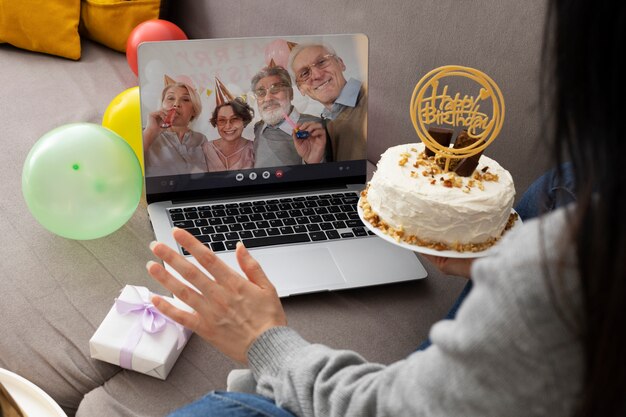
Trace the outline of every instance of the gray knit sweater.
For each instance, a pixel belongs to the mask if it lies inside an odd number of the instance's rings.
[[[568,248],[564,263],[558,264],[563,246],[571,240],[565,231],[565,211],[559,210],[538,220],[529,221],[521,228],[505,237],[494,255],[475,261],[472,270],[474,287],[460,309],[455,320],[445,320],[433,325],[430,334],[433,346],[388,366],[367,362],[356,353],[308,343],[289,327],[271,328],[255,341],[248,353],[249,363],[257,382],[257,393],[273,398],[280,405],[297,415],[308,416],[525,416],[570,416],[581,385],[582,371],[582,347],[571,328],[573,313],[580,309],[580,294],[572,247]]]

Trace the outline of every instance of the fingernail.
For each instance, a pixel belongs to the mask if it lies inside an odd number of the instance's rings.
[[[157,264],[157,263],[151,260],[146,263],[146,269],[148,269],[148,271],[151,267],[153,265]]]
[[[157,244],[157,242],[155,241],[151,241],[153,242],[150,242],[149,246],[150,250],[153,250],[154,248]]]

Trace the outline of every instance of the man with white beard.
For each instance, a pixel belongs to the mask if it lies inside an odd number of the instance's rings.
[[[262,69],[251,79],[251,88],[257,101],[258,110],[262,120],[256,123],[254,127],[254,135],[255,167],[267,167],[318,163],[324,160],[326,145],[326,132],[319,117],[306,114],[300,114],[291,103],[293,99],[293,91],[291,79],[287,70],[279,66],[270,66]],[[297,137],[297,131],[309,133],[307,138]],[[284,118],[286,114],[297,126],[297,130]]]

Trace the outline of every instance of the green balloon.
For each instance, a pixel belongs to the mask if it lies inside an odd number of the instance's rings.
[[[143,182],[141,166],[133,150],[124,139],[111,130],[92,123],[76,123],[58,127],[48,132],[37,141],[26,158],[22,175],[22,191],[29,210],[39,223],[50,231],[63,237],[81,240],[100,238],[114,232],[128,221],[136,209],[141,197]]]

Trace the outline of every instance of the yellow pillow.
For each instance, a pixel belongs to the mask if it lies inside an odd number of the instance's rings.
[[[76,60],[80,58],[81,52],[80,38],[78,32],[78,27],[80,16],[80,0],[0,0],[0,42],[5,42],[24,49],[56,55]]]
[[[81,33],[91,39],[104,45],[121,52],[126,52],[126,42],[132,30],[139,24],[147,20],[159,18],[160,0],[82,0],[81,19]]]

